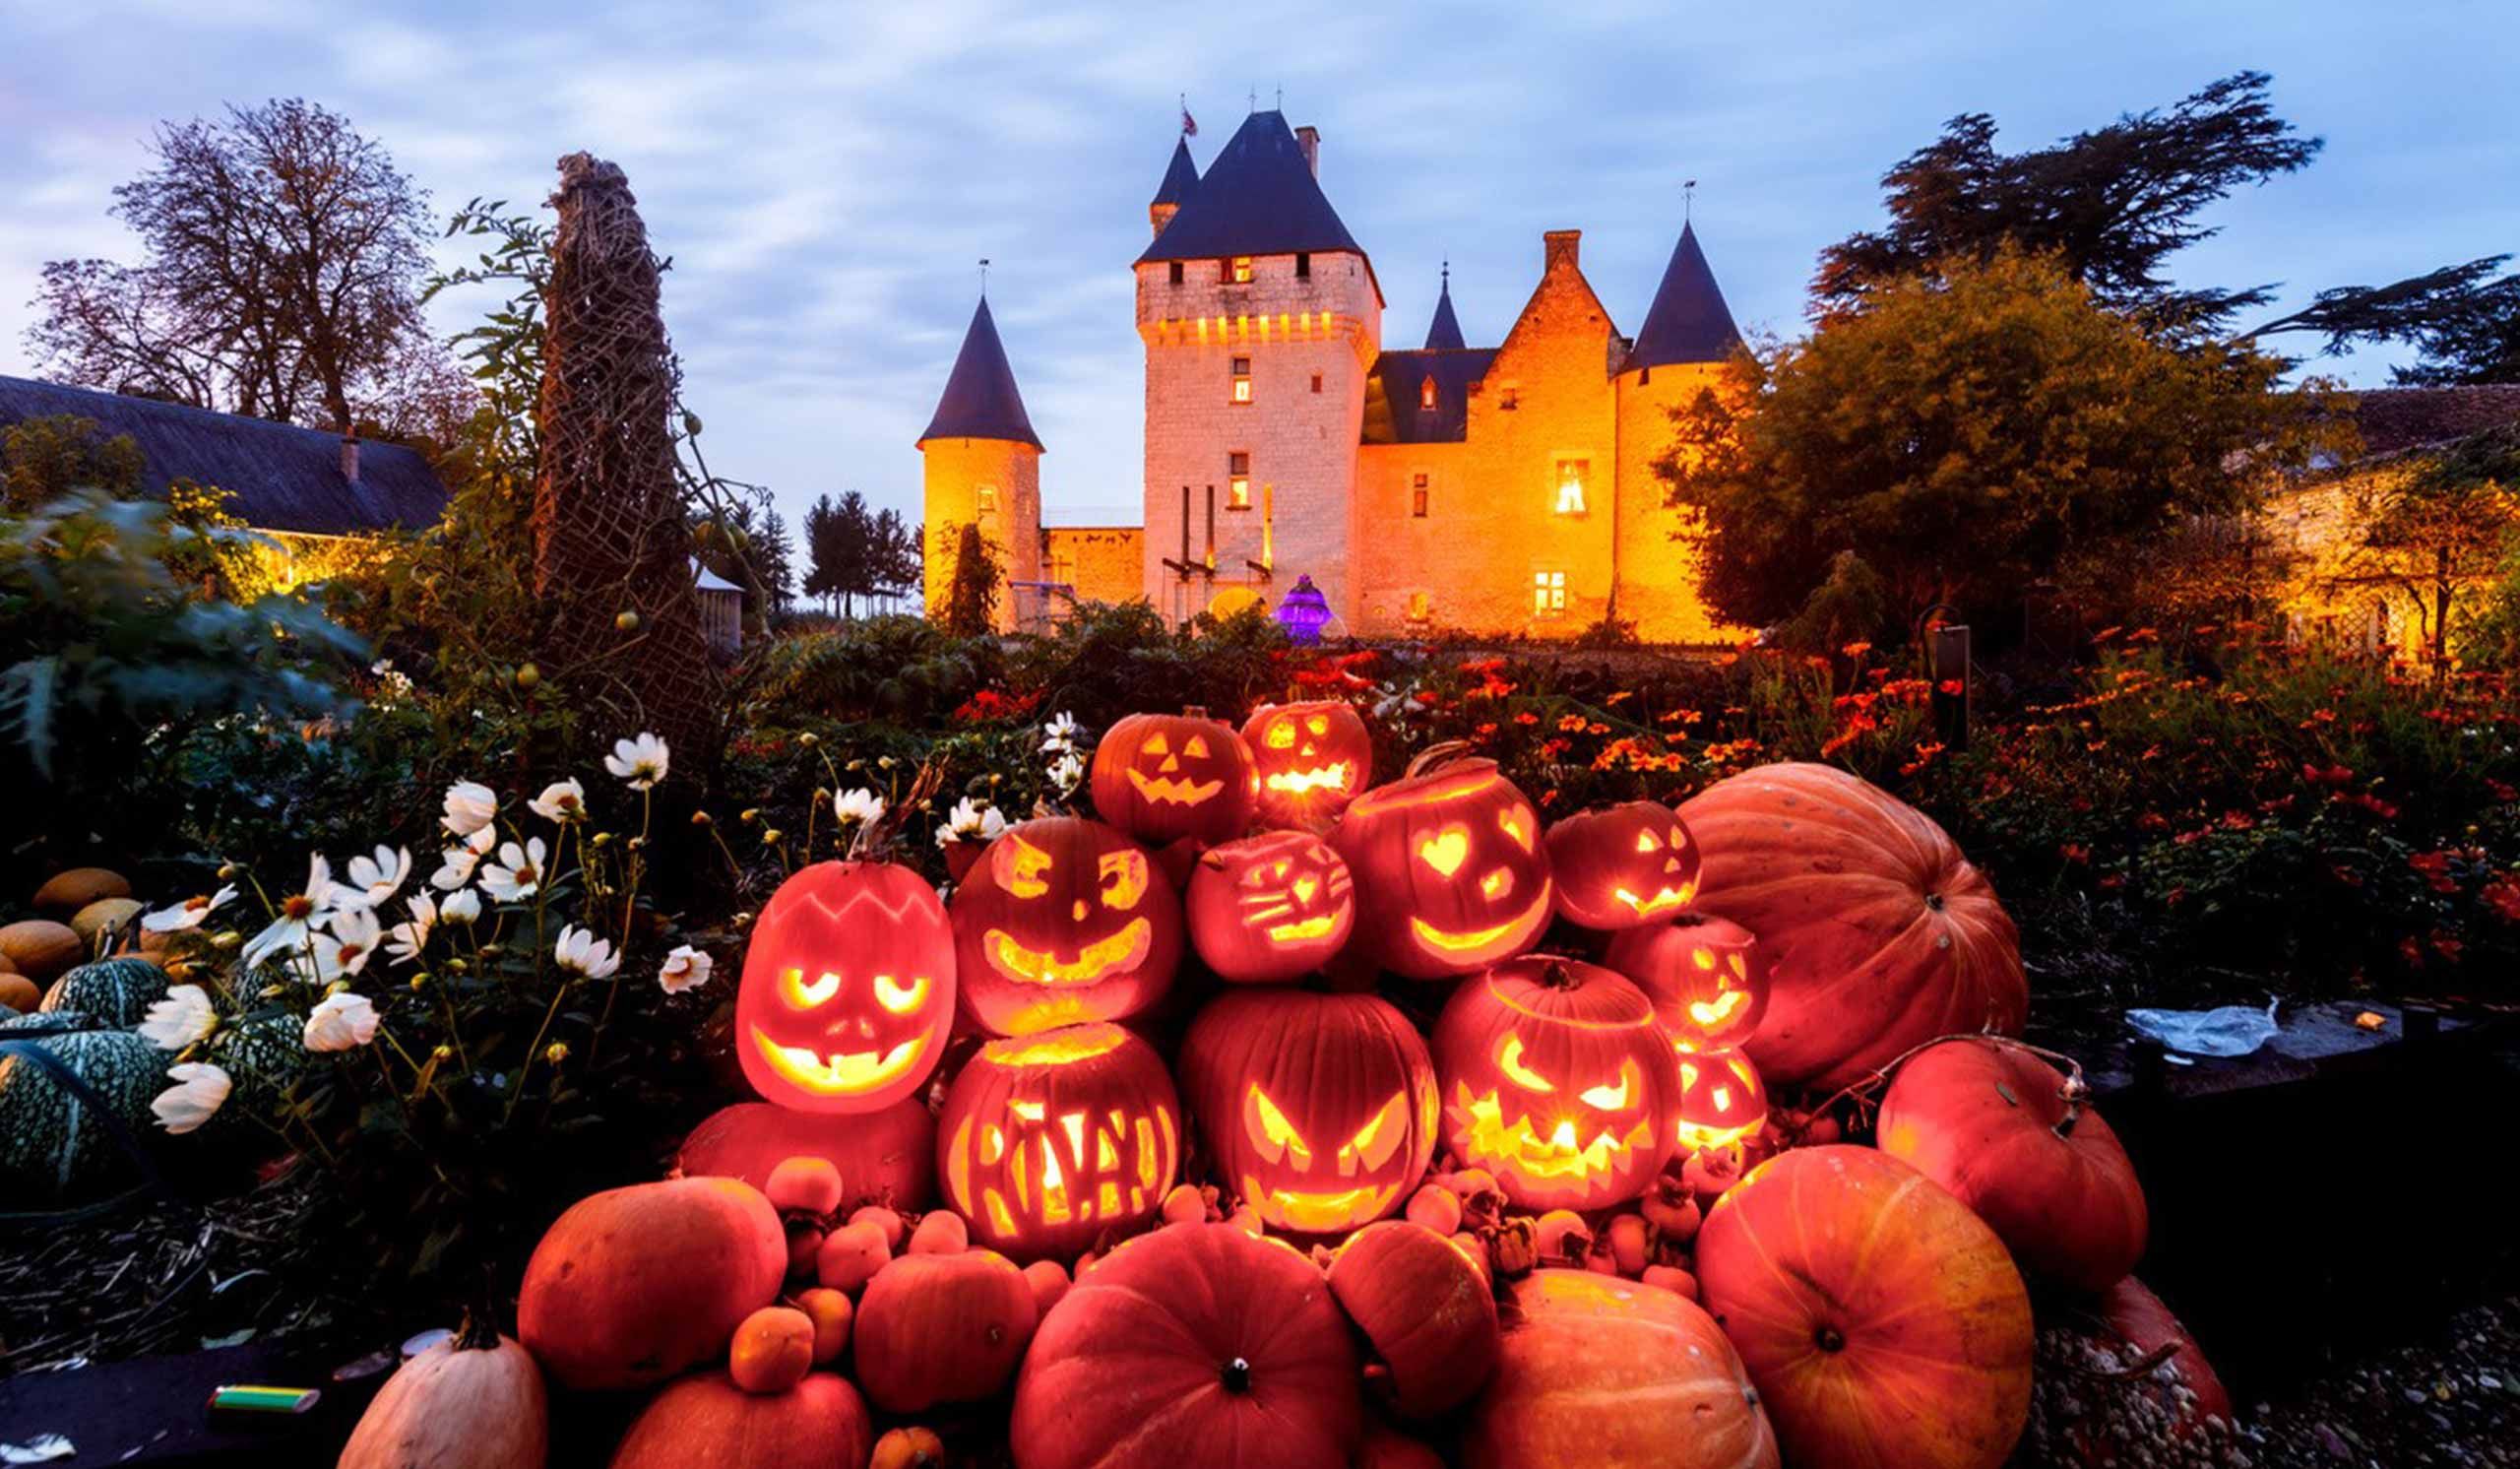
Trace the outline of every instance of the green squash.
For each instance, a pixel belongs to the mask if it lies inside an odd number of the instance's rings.
[[[137,1179],[136,1166],[110,1125],[35,1057],[0,1052],[0,1196],[19,1208],[60,1207],[100,1198]],[[156,1132],[150,1102],[169,1085],[166,1074],[171,1057],[132,1031],[107,1025],[100,1017],[56,1011],[0,1020],[0,1040],[33,1039],[89,1085],[145,1147]]]
[[[171,983],[165,971],[147,959],[123,957],[83,964],[62,975],[45,994],[38,1008],[39,1012],[71,1012],[94,1016],[103,1024],[125,1027],[137,1025],[154,1003],[167,996]]]
[[[204,1057],[228,1072],[236,1094],[230,1099],[258,1106],[280,1101],[313,1065],[313,1057],[303,1045],[303,1021],[284,1008],[250,1015],[233,1024],[223,1024],[211,1040]]]

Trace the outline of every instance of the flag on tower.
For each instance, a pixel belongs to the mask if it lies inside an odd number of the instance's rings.
[[[1187,109],[1185,102],[1181,111],[1181,134],[1185,137],[1197,136],[1198,128],[1194,118]]]

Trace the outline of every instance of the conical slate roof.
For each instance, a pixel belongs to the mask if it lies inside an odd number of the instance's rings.
[[[1727,359],[1740,343],[1739,335],[1691,225],[1686,224],[1626,360],[1625,370],[1673,364],[1719,362]]]
[[[1177,213],[1137,263],[1307,252],[1347,252],[1364,254],[1327,200],[1281,111],[1253,111],[1219,153]]]
[[[946,438],[991,439],[1029,444],[1038,450],[1043,448],[1031,423],[984,296],[978,304],[932,419],[918,441]]]
[[[1175,149],[1158,191],[1150,203],[1157,206],[1167,205],[1179,206],[1187,203],[1198,191],[1200,176],[1184,137],[1177,140]]]
[[[1449,295],[1448,270],[1423,345],[1427,350],[1462,350],[1466,344]]]

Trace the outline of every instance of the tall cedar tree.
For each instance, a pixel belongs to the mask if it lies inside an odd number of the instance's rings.
[[[956,636],[973,637],[987,634],[992,628],[991,609],[1001,573],[994,555],[976,523],[962,526],[957,541],[956,560],[944,620],[947,630]]]

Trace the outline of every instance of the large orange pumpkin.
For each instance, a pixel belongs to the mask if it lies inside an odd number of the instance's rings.
[[[1727,920],[1693,912],[1668,923],[1629,928],[1611,936],[1603,963],[1636,983],[1654,1003],[1657,1015],[1678,1050],[1689,1051],[1737,1047],[1755,1034],[1768,1006],[1770,980],[1767,961],[1750,931]]]
[[[1499,1331],[1496,1306],[1482,1266],[1455,1240],[1406,1220],[1385,1220],[1356,1231],[1339,1248],[1326,1274],[1333,1295],[1369,1343],[1383,1370],[1369,1379],[1381,1402],[1400,1417],[1431,1419],[1467,1401],[1482,1387],[1495,1364]]]
[[[1399,1210],[1431,1162],[1438,1127],[1435,1071],[1422,1039],[1398,1008],[1372,994],[1267,989],[1228,990],[1199,1013],[1182,1044],[1178,1073],[1218,1172],[1266,1224],[1306,1234],[1340,1234]]]
[[[980,1401],[996,1395],[1013,1375],[1039,1323],[1032,1286],[1018,1266],[993,1250],[972,1248],[959,1253],[909,1253],[887,1263],[867,1285],[852,1323],[852,1350],[859,1384],[873,1404],[892,1414],[919,1413],[938,1403]]]
[[[1363,1430],[1358,1359],[1349,1327],[1317,1266],[1291,1246],[1227,1224],[1183,1223],[1129,1240],[1086,1271],[1046,1316],[1018,1378],[1009,1433],[1016,1469],[1140,1469],[1154,1465],[1196,1465],[1203,1469],[1321,1469],[1349,1464]]]
[[[1492,1172],[1506,1196],[1532,1210],[1603,1208],[1639,1195],[1672,1154],[1676,1071],[1670,1043],[1642,990],[1612,971],[1563,958],[1533,955],[1498,965],[1459,987],[1438,1017],[1431,1047],[1444,1106],[1447,1146],[1465,1164]]]
[[[1159,1000],[1172,983],[1184,946],[1179,899],[1147,850],[1110,826],[1075,818],[1048,817],[1019,823],[998,836],[954,894],[951,915],[959,951],[958,974],[963,1006],[981,1029],[995,1035],[1019,1035],[1086,1021],[1125,1019]]]
[[[1260,782],[1250,748],[1230,726],[1206,718],[1204,710],[1192,709],[1181,715],[1133,714],[1116,721],[1096,744],[1090,783],[1096,810],[1105,822],[1158,848],[1185,837],[1210,844],[1242,836],[1253,822]]]
[[[1292,980],[1327,966],[1349,940],[1356,918],[1353,881],[1346,862],[1322,840],[1303,832],[1274,832],[1211,847],[1194,863],[1184,900],[1190,936],[1202,960],[1222,979],[1234,983],[1269,983]]]
[[[1717,1204],[1698,1235],[1695,1257],[1703,1301],[1741,1354],[1793,1463],[1815,1465],[1897,1465],[1927,1469],[1996,1469],[2022,1435],[2030,1403],[2033,1327],[2027,1289],[1999,1240],[1960,1201],[1910,1167],[1868,1147],[1833,1145],[1791,1150],[1755,1168]]]
[[[759,1191],[733,1179],[700,1178],[631,1185],[589,1195],[561,1214],[536,1245],[526,1267],[518,1309],[519,1338],[558,1383],[579,1390],[605,1390],[650,1385],[724,1354],[735,1329],[752,1310],[773,1301],[787,1273],[789,1249],[777,1212]]]
[[[1022,1262],[1047,1257],[1070,1261],[1106,1231],[1128,1233],[1153,1216],[1173,1182],[1179,1161],[1179,1104],[1169,1075],[1155,1049],[1115,1024],[1100,1022],[984,1044],[954,1080],[938,1124],[937,1169],[954,1209],[969,1221],[973,1238]]]
[[[873,1427],[866,1405],[850,1382],[831,1373],[815,1373],[788,1391],[765,1396],[743,1391],[721,1372],[682,1378],[663,1389],[635,1420],[610,1461],[610,1469],[864,1469],[872,1449]]]
[[[1655,801],[1637,800],[1565,816],[1548,827],[1546,836],[1558,913],[1572,923],[1598,930],[1622,930],[1672,918],[1688,907],[1696,896],[1701,858],[1686,826],[1670,808]]]
[[[1998,1039],[1959,1039],[1933,1045],[1903,1062],[1882,1102],[1876,1135],[1881,1150],[1917,1168],[1967,1203],[2002,1239],[2024,1270],[2095,1296],[2126,1277],[2143,1251],[2148,1234],[2147,1202],[2131,1162],[2105,1119],[2090,1106],[2078,1079],[2072,1083],[2030,1050]]]
[[[1456,759],[1442,746],[1420,755],[1401,780],[1367,792],[1354,802],[1329,836],[1355,882],[1358,912],[1355,946],[1386,969],[1418,980],[1466,975],[1527,950],[1537,941],[1552,915],[1553,895],[1548,854],[1534,804],[1488,759]]]
[[[1986,1031],[2017,1034],[2027,1014],[2027,993],[2014,926],[1985,878],[1932,820],[1868,783],[1830,766],[1791,763],[1759,767],[1717,783],[1679,808],[1705,857],[1697,906],[1750,929],[1773,965],[1769,1009],[1747,1047],[1769,1083],[1826,1091],[1861,1079],[1918,1045],[1943,1035]]]
[[[956,957],[952,926],[934,889],[913,869],[891,863],[850,861],[815,863],[793,874],[775,892],[751,930],[736,1005],[737,1050],[747,1078],[765,1100],[801,1111],[857,1114],[877,1111],[913,1094],[935,1068],[955,1012]]]
[[[1356,709],[1345,702],[1332,700],[1262,706],[1247,719],[1241,734],[1253,753],[1260,778],[1258,813],[1269,825],[1310,831],[1337,817],[1369,783],[1372,764],[1372,738]]]
[[[875,1202],[903,1210],[924,1210],[934,1195],[935,1120],[920,1100],[911,1097],[872,1114],[855,1115],[798,1112],[762,1102],[730,1104],[702,1120],[684,1140],[677,1157],[678,1172],[687,1177],[713,1176],[739,1179],[757,1188],[766,1188],[773,1170],[789,1157],[815,1157],[831,1162],[841,1175],[846,1204]]]
[[[1518,1323],[1504,1334],[1495,1376],[1477,1406],[1463,1440],[1463,1463],[1470,1469],[1774,1469],[1780,1462],[1775,1435],[1733,1348],[1706,1311],[1674,1293],[1588,1271],[1543,1268],[1517,1284],[1512,1295]]]

